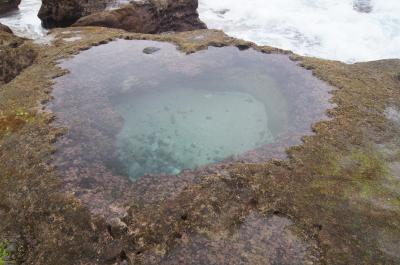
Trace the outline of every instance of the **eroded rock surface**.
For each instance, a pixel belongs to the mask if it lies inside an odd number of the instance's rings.
[[[348,65],[339,62],[289,55],[307,69],[312,69],[314,74],[337,88],[333,93],[333,101],[337,106],[328,112],[330,119],[313,125],[315,135],[304,137],[302,145],[290,148],[288,160],[271,160],[264,163],[233,163],[216,172],[201,172],[181,190],[174,185],[165,185],[167,180],[161,178],[140,180],[125,205],[112,197],[126,186],[116,186],[114,180],[103,174],[94,180],[74,178],[86,189],[100,193],[107,184],[111,189],[107,197],[124,211],[120,216],[107,220],[100,215],[93,214],[81,198],[88,195],[86,191],[66,187],[62,177],[52,165],[56,138],[68,132],[52,123],[54,116],[38,109],[38,103],[50,100],[52,79],[66,73],[57,66],[57,62],[92,46],[102,44],[118,38],[173,41],[185,52],[195,52],[211,46],[233,46],[247,47],[252,45],[231,38],[218,31],[206,30],[173,34],[153,35],[135,34],[112,29],[83,27],[53,30],[53,45],[39,48],[37,62],[20,74],[18,78],[1,87],[0,96],[0,241],[16,242],[18,262],[28,264],[144,264],[191,264],[195,262],[209,264],[265,264],[265,260],[275,264],[399,264],[400,213],[399,198],[400,127],[397,122],[400,98],[398,74],[400,70],[400,60],[386,60]],[[252,47],[266,53],[282,51],[268,47]],[[82,169],[77,162],[77,169],[69,175],[76,176]],[[72,42],[64,40],[78,35],[82,38]],[[97,201],[104,203],[104,199],[98,196]]]
[[[30,41],[17,37],[13,35],[11,29],[4,25],[0,24],[0,84],[9,82],[21,72],[25,68],[32,64],[36,57],[36,53],[32,47]]]
[[[169,0],[165,1],[159,0],[151,0],[136,2],[132,2],[121,7],[110,10],[106,8],[109,6],[115,6],[109,1],[90,1],[86,2],[66,0],[62,1],[57,1],[45,0],[39,13],[44,25],[48,27],[57,26],[64,26],[73,24],[76,26],[100,26],[124,29],[128,31],[143,33],[156,33],[168,31],[184,31],[207,28],[200,20],[197,12],[198,0]]]
[[[0,23],[0,32],[4,32],[12,34],[13,33],[11,29],[7,26]]]
[[[17,8],[21,1],[22,0],[4,0],[0,1],[0,14],[5,13],[13,9]]]
[[[107,6],[107,0],[90,0],[86,1],[74,0],[64,0],[60,1],[56,0],[43,0],[38,16],[42,21],[43,26],[49,28],[54,27],[67,26],[72,24],[82,17],[97,12],[103,11]]]

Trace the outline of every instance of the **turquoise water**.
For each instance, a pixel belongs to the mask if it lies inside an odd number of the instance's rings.
[[[121,40],[90,49],[69,60],[62,62],[61,66],[69,70],[70,74],[57,79],[53,94],[54,100],[49,107],[55,112],[61,125],[69,128],[69,133],[59,147],[60,157],[67,161],[87,161],[91,164],[102,165],[128,176],[133,180],[148,174],[179,174],[184,170],[221,162],[246,159],[261,161],[271,149],[271,144],[280,147],[281,154],[287,146],[298,143],[301,135],[309,134],[312,122],[323,117],[327,104],[327,86],[313,77],[311,73],[297,66],[284,55],[265,55],[253,50],[240,51],[235,47],[213,48],[190,55],[183,54],[170,44],[147,41],[130,41]]]
[[[262,101],[256,99],[252,95],[234,91],[214,92],[209,89],[181,88],[173,88],[166,91],[152,91],[132,102],[128,101],[118,105],[117,109],[124,119],[125,123],[117,138],[117,142],[122,161],[129,165],[129,176],[138,176],[148,173],[158,173],[163,172],[177,175],[182,169],[190,168],[220,161],[229,156],[236,155],[273,141],[273,137],[268,127],[268,118]]]

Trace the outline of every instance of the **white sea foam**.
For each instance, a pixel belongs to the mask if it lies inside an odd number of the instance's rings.
[[[199,10],[201,19],[206,22],[209,27],[221,29],[233,36],[256,42],[261,45],[268,45],[291,50],[300,54],[350,62],[374,60],[388,58],[400,58],[400,0],[244,0],[199,0],[200,4]],[[9,26],[19,35],[32,38],[39,38],[44,36],[45,32],[37,15],[41,4],[41,0],[22,0],[19,10],[7,14],[0,17],[0,22]],[[373,10],[369,13],[360,13],[354,9],[354,1],[362,1],[369,2]],[[118,2],[125,2],[128,0],[118,0]]]
[[[230,35],[252,41],[262,45],[268,45],[291,50],[300,54],[350,62],[373,60],[387,58],[400,58],[400,0],[371,0],[372,11],[368,13],[360,13],[353,8],[354,0],[240,0],[200,0],[199,12],[202,20],[206,22],[209,28],[222,29]]]
[[[41,22],[37,15],[41,5],[41,0],[22,0],[21,4],[19,5],[19,9],[7,13],[0,16],[0,22],[8,26],[13,30],[15,34],[24,37],[36,39],[45,36],[46,32],[41,26]]]

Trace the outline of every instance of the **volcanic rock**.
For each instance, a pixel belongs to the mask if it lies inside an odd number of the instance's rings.
[[[11,29],[7,26],[3,24],[0,23],[0,32],[4,32],[12,34],[13,33]]]
[[[6,13],[7,12],[13,9],[18,8],[19,3],[20,5],[21,0],[2,0],[4,1],[0,1],[0,14]]]
[[[107,0],[89,0],[85,1],[79,0],[43,0],[42,5],[39,11],[38,16],[42,21],[42,25],[47,28],[58,27],[63,27],[68,26],[72,24],[82,17],[98,12],[105,10],[107,6]]]
[[[203,29],[207,26],[200,20],[197,12],[198,0],[151,0],[136,2],[132,2],[116,9],[110,10],[106,10],[111,2],[105,0],[94,3],[91,1],[84,2],[75,0],[66,0],[60,1],[48,0],[44,0],[39,15],[42,20],[44,26],[48,27],[73,25],[76,26],[99,26],[124,29],[128,31],[142,33],[157,33],[171,31],[187,31],[197,29]]]

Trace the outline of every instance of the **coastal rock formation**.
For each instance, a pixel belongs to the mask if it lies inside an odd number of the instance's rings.
[[[17,8],[21,1],[22,0],[4,0],[0,1],[0,14],[7,12],[13,9]]]
[[[7,26],[0,23],[0,32],[4,32],[12,34],[13,33],[11,29]]]
[[[72,0],[43,0],[38,16],[42,21],[43,26],[47,28],[68,26],[72,24],[80,18],[87,15],[97,12],[103,11],[107,6],[107,0],[90,0],[86,1]]]
[[[400,264],[400,209],[399,205],[400,175],[399,113],[400,107],[400,59],[351,64],[302,56],[266,46],[262,47],[226,36],[221,31],[203,30],[171,34],[145,35],[98,27],[77,27],[65,29],[54,29],[51,34],[53,41],[50,45],[35,46],[8,33],[0,33],[0,49],[17,50],[23,48],[37,50],[37,60],[17,78],[0,88],[0,246],[8,244],[7,249],[16,249],[15,264],[87,265],[218,264]],[[69,142],[67,137],[58,137],[67,132],[65,125],[57,123],[58,118],[38,107],[38,103],[63,98],[56,94],[49,95],[56,78],[68,72],[57,63],[82,51],[78,56],[85,56],[87,49],[119,38],[174,42],[182,52],[191,53],[206,49],[210,46],[235,46],[241,49],[252,48],[260,52],[260,56],[276,53],[287,55],[302,67],[311,70],[316,76],[337,88],[332,91],[332,103],[337,105],[328,112],[330,119],[313,124],[314,135],[305,136],[301,145],[289,148],[287,160],[269,160],[262,163],[233,163],[219,168],[215,171],[199,172],[192,176],[143,177],[134,183],[116,173],[101,171],[105,168],[94,163],[90,168],[80,166],[85,162],[74,155],[83,150],[81,146],[72,146],[67,153],[75,167],[54,166],[54,157],[59,141]],[[87,202],[94,197],[97,208],[101,210],[109,208],[118,214],[111,218],[93,210]],[[105,122],[118,123],[113,115],[105,115]],[[93,64],[100,65],[99,58],[95,58]],[[92,135],[100,140],[102,135],[96,133]],[[95,95],[92,101],[100,103]],[[155,54],[146,58],[154,60]]]
[[[22,70],[31,65],[36,57],[36,53],[32,47],[29,41],[15,36],[12,32],[10,28],[4,25],[0,24],[0,85],[6,83],[10,81],[19,74]]]
[[[98,14],[95,14],[82,18],[75,23],[76,26],[103,26],[124,29],[128,31],[143,33],[157,33],[169,31],[187,31],[197,29],[202,29],[206,28],[205,24],[199,20],[197,10],[198,4],[198,0],[179,0],[175,1],[171,0],[166,1],[152,0],[147,2],[135,2],[118,9],[110,11],[105,11]]]
[[[96,3],[95,5],[90,1],[83,3],[76,1],[57,1],[45,0],[39,13],[39,16],[42,20],[44,25],[48,27],[57,26],[64,26],[73,24],[75,26],[100,26],[123,29],[128,31],[142,33],[157,33],[169,31],[185,31],[197,29],[203,29],[207,26],[200,20],[197,12],[198,0],[168,0],[164,1],[160,0],[151,0],[139,2],[133,2],[113,10],[106,10],[106,7],[111,3],[106,1]]]

